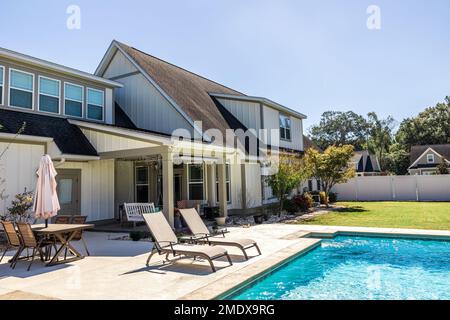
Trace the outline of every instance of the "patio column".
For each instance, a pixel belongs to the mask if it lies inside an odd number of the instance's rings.
[[[218,185],[219,183],[218,192],[219,192],[218,197],[220,207],[220,211],[221,217],[227,217],[227,206],[226,185],[226,167],[225,156],[222,162],[222,163],[218,164]]]
[[[163,188],[162,193],[163,191],[163,212],[166,218],[172,227],[174,226],[174,188],[173,181],[174,183],[173,164],[173,155],[170,149],[169,151],[161,153],[162,159],[162,168]]]

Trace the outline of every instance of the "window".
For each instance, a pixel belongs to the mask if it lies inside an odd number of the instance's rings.
[[[148,203],[149,201],[149,170],[148,166],[137,166],[135,170],[135,198],[137,203]]]
[[[317,190],[320,191],[321,191],[321,180],[319,179],[317,179]]]
[[[427,154],[427,163],[434,163],[435,159],[434,161],[434,154]]]
[[[2,105],[4,104],[3,100],[4,92],[3,93],[4,85],[4,70],[5,70],[3,66],[0,66],[0,105]]]
[[[39,98],[38,107],[40,111],[55,113],[59,113],[60,99],[60,81],[41,76],[39,76]]]
[[[309,192],[313,191],[313,182],[310,178],[308,181],[308,191],[311,191]]]
[[[228,164],[226,164],[226,178],[225,176],[226,184],[226,193],[227,203],[230,203],[231,201],[231,192],[230,173],[230,165]],[[219,168],[217,164],[216,167],[216,200],[218,204],[219,202],[219,179],[218,177],[219,173]]]
[[[77,117],[83,117],[83,87],[75,84],[65,83],[64,88],[64,113],[67,115]]]
[[[291,140],[291,121],[290,117],[283,115],[280,114],[279,118],[280,126],[280,138],[284,140]]]
[[[188,168],[188,183],[189,200],[203,200],[204,198],[204,192],[203,165],[189,165]]]
[[[103,91],[102,91],[89,88],[87,90],[87,118],[94,120],[97,120],[102,121],[103,119],[104,99],[104,95]]]
[[[31,109],[33,108],[34,79],[34,75],[30,73],[20,71],[12,69],[10,69],[10,76],[9,85],[10,85],[9,92],[9,106]]]

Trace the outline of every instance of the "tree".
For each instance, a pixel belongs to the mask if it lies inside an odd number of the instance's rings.
[[[351,165],[350,161],[353,155],[354,149],[352,145],[344,145],[339,147],[335,146],[330,146],[322,153],[312,148],[311,148],[306,152],[305,161],[305,165],[311,170],[311,176],[321,180],[323,190],[325,193],[326,205],[328,208],[328,198],[330,191],[334,185],[347,182],[347,181],[355,176],[355,168]]]
[[[332,145],[341,145],[350,144],[354,146],[356,150],[361,150],[366,140],[368,125],[366,119],[362,116],[350,111],[345,112],[327,111],[322,114],[320,123],[311,127],[310,130],[310,135],[314,143],[320,147],[323,150]]]
[[[368,113],[368,130],[367,149],[372,153],[376,155],[380,163],[381,171],[386,171],[386,161],[385,156],[389,151],[389,149],[393,141],[393,131],[395,127],[395,121],[390,115],[385,119],[380,119],[375,112]]]
[[[408,150],[414,145],[441,144],[450,143],[450,97],[446,97],[444,103],[438,103],[435,107],[431,107],[422,112],[415,118],[407,118],[402,122],[396,135],[396,140]]]
[[[281,214],[283,210],[284,202],[291,192],[299,186],[310,176],[308,169],[304,164],[304,161],[299,156],[286,154],[280,154],[278,160],[271,163],[272,169],[274,173],[266,178],[267,183],[272,189],[273,195],[279,200],[279,214]]]
[[[410,164],[410,159],[409,152],[405,150],[403,146],[398,143],[394,143],[389,147],[389,151],[384,157],[384,171],[391,174],[400,175],[404,175],[408,173],[408,168]]]
[[[446,160],[442,157],[441,156],[441,161],[439,165],[438,165],[436,170],[436,174],[442,174],[440,175],[449,174],[449,167]]]

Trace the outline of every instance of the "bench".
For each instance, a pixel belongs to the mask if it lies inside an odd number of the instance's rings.
[[[142,214],[148,213],[152,213],[156,212],[155,208],[154,203],[125,203],[123,204],[124,216],[126,217],[126,221],[131,222],[133,222],[133,227],[137,226],[136,225],[136,222],[145,222],[143,217]]]

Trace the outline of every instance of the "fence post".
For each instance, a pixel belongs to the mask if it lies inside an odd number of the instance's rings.
[[[416,189],[416,201],[419,201],[419,192],[418,179],[418,175],[415,175]]]
[[[391,176],[390,181],[391,185],[391,189],[392,197],[393,201],[396,201],[396,192],[394,182],[394,176]]]
[[[356,197],[355,201],[358,201],[358,176],[356,176],[355,179],[355,189],[356,193],[355,195]]]

